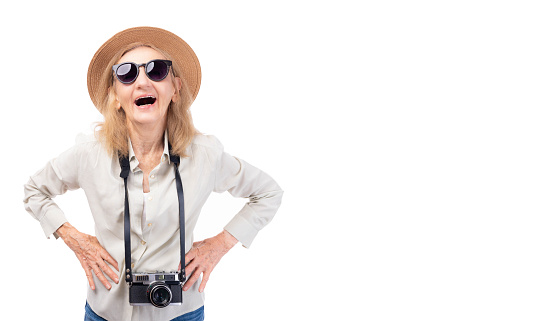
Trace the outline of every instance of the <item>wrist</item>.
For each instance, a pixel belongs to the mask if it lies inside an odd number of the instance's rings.
[[[238,242],[238,240],[231,234],[226,230],[224,230],[220,233],[222,238],[222,239],[225,246],[228,251],[235,246]]]
[[[71,231],[75,229],[70,223],[67,222],[63,224],[56,230],[55,234],[59,237],[63,239],[67,236],[70,232]]]

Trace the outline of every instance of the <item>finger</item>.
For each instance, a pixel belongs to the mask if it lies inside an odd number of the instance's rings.
[[[188,251],[185,257],[185,265],[188,265],[196,256],[198,252],[196,249],[196,248],[193,247],[189,252]]]
[[[209,280],[210,272],[206,271],[203,274],[203,278],[199,288],[199,291],[200,293],[203,292],[208,281]]]
[[[99,267],[95,262],[90,262],[90,266],[92,269],[95,275],[104,286],[109,290],[111,289],[111,285],[110,284]]]
[[[186,266],[185,270],[185,274],[188,275],[190,274],[195,270],[198,265],[197,261],[196,263],[196,258],[200,251],[195,248],[192,248],[187,254],[185,257],[185,266]],[[179,266],[179,270],[181,268],[180,264]]]
[[[101,270],[117,284],[119,283],[119,280],[117,274],[104,262],[106,261],[98,261],[97,264]]]
[[[87,235],[88,241],[89,239],[88,245],[84,247],[89,257],[93,257],[97,261],[100,259],[102,259],[110,264],[119,272],[118,262],[109,254],[99,242],[95,236]]]
[[[84,270],[90,286],[92,290],[95,290],[95,286],[91,269],[88,264],[85,257],[83,257],[79,254],[75,252],[76,257],[78,258]]]
[[[95,284],[93,279],[93,275],[92,274],[91,269],[87,268],[89,269],[85,269],[86,275],[90,286],[92,290],[95,290]]]
[[[188,266],[188,265],[190,262],[189,262],[185,264],[185,274]],[[178,269],[180,272],[181,268],[181,260],[179,263]],[[185,260],[186,262],[186,259]]]
[[[107,262],[111,265],[119,272],[118,262],[103,248],[101,251],[101,257]]]
[[[197,269],[190,277],[183,287],[183,290],[186,291],[198,280],[202,272],[201,273],[201,269]]]
[[[192,274],[194,270],[198,267],[197,263],[193,261],[189,262],[185,269],[185,274],[188,275]]]

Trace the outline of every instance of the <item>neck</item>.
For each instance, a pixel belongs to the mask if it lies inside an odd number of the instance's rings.
[[[144,158],[147,156],[158,154],[160,158],[160,154],[164,151],[164,142],[165,124],[160,124],[156,126],[151,127],[145,126],[137,126],[131,123],[128,127],[129,136],[131,141],[134,152],[138,159],[140,157]]]

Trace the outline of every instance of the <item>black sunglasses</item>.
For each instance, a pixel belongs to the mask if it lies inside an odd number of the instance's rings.
[[[131,62],[126,62],[112,66],[112,70],[113,70],[117,78],[121,83],[126,84],[130,84],[134,82],[137,78],[139,74],[139,67],[144,67],[146,75],[150,80],[158,82],[166,78],[169,72],[170,66],[172,65],[172,61],[168,60],[156,59],[142,64],[138,64]]]

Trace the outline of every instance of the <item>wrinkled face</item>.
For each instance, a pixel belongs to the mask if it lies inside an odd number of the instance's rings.
[[[149,79],[145,73],[144,67],[140,67],[137,79],[132,84],[124,84],[115,79],[114,86],[116,94],[117,108],[123,108],[126,114],[128,126],[145,127],[155,128],[155,126],[166,126],[168,107],[171,101],[176,102],[179,97],[180,82],[178,77],[173,77],[171,70],[164,80],[156,82]],[[138,47],[126,53],[117,63],[130,62],[141,64],[146,63],[154,59],[166,59],[160,52],[148,47]]]

